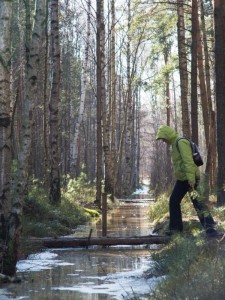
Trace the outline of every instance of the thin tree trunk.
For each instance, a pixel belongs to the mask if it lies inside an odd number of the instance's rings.
[[[192,134],[192,138],[198,145],[198,109],[197,88],[197,44],[198,18],[198,5],[197,0],[192,0],[192,37],[191,58],[191,122]]]
[[[48,172],[50,164],[49,159],[49,147],[48,132],[49,128],[48,123],[48,100],[47,102],[49,92],[48,85],[48,69],[49,49],[49,37],[48,28],[47,23],[48,25],[49,7],[49,2],[50,1],[46,0],[46,12],[45,19],[46,17],[45,23],[46,21],[45,32],[45,42],[44,63],[44,83],[43,104],[43,133],[44,153],[44,184],[46,187],[49,186],[49,172]]]
[[[102,91],[102,73],[103,69],[102,62],[102,55],[104,55],[102,52],[102,43],[104,40],[102,41],[102,26],[104,26],[104,21],[103,23],[104,16],[102,15],[104,11],[103,1],[99,0],[97,0],[96,5],[97,8],[96,13],[97,26],[96,41],[96,45],[97,67],[97,72],[96,76],[97,82],[97,141],[96,164],[96,203],[100,208],[101,206],[101,196],[102,190],[101,192],[102,170],[102,153],[103,155],[102,146],[102,105],[103,98]]]
[[[131,169],[132,171],[131,162],[131,136],[133,117],[132,113],[133,107],[132,91],[131,86],[131,50],[130,39],[131,39],[130,35],[131,17],[131,2],[132,1],[128,0],[128,33],[127,50],[127,54],[126,52],[127,58],[127,105],[126,103],[127,109],[127,121],[126,125],[125,146],[125,169],[124,190],[124,196],[128,196],[131,190],[130,188],[131,178]]]
[[[203,56],[202,45],[199,23],[197,19],[197,25],[198,29],[197,34],[198,39],[197,48],[198,69],[199,74],[199,78],[200,90],[203,118],[204,128],[206,145],[208,149],[209,137],[209,111],[207,97],[206,86],[204,70],[203,61]]]
[[[11,96],[10,93],[10,77],[11,55],[11,32],[12,10],[12,1],[0,1],[0,36],[1,40],[0,45],[0,106],[0,241],[1,249],[6,244],[9,214],[11,209],[11,195],[10,191],[11,181],[11,165],[12,161],[11,148],[11,126],[10,103]],[[4,274],[11,275],[12,271],[8,271],[5,264],[5,261],[0,261],[0,266]]]
[[[75,128],[75,134],[73,144],[73,150],[72,157],[73,163],[72,161],[73,166],[73,170],[74,174],[76,174],[76,170],[78,155],[78,141],[80,133],[80,127],[83,120],[84,110],[87,95],[88,85],[88,74],[89,58],[90,38],[90,10],[91,4],[90,0],[89,0],[87,6],[88,4],[87,21],[87,38],[85,50],[85,55],[84,59],[82,76],[81,85],[81,96],[79,110],[78,117]]]
[[[111,61],[111,168],[112,188],[112,192],[111,190],[112,195],[112,199],[114,199],[115,189],[116,175],[115,171],[116,167],[115,165],[116,163],[116,159],[115,138],[115,133],[116,127],[115,129],[116,108],[116,78],[115,57],[115,1],[113,0],[111,2],[111,15],[112,19],[111,34],[111,53],[110,57]]]
[[[165,85],[166,85],[165,89],[166,93],[165,92],[166,100],[166,122],[167,126],[170,126],[171,120],[171,109],[170,88],[170,77],[168,71],[167,74],[165,76]],[[167,155],[166,162],[165,174],[166,180],[166,185],[167,183],[168,187],[171,182],[171,174],[172,168],[170,156],[170,149],[169,145],[167,145],[166,150],[166,157]],[[164,50],[164,60],[166,67],[168,63],[168,55],[169,55],[167,47]]]

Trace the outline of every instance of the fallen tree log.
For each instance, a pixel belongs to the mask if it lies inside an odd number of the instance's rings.
[[[86,238],[65,237],[55,238],[42,238],[41,240],[44,247],[50,248],[77,247],[86,247],[96,245],[108,246],[117,245],[132,245],[155,244],[165,244],[169,242],[171,238],[167,236],[163,236],[149,235],[150,236],[128,237],[93,237],[89,239],[88,237]]]

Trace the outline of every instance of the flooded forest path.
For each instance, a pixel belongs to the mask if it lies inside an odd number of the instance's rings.
[[[157,279],[153,278],[149,279],[144,276],[145,271],[149,270],[152,264],[151,257],[151,251],[155,249],[156,245],[140,245],[138,246],[112,246],[108,247],[96,246],[91,246],[87,249],[83,248],[64,248],[44,249],[42,252],[30,255],[26,260],[19,261],[17,265],[18,274],[22,279],[22,284],[10,284],[4,289],[0,290],[0,300],[14,299],[47,300],[75,300],[79,299],[88,300],[114,300],[131,299],[136,296],[142,299],[147,299],[147,295],[155,285]],[[151,224],[146,215],[147,209],[152,203],[147,192],[147,186],[143,190],[138,190],[132,199],[120,200],[117,207],[110,212],[107,221],[107,235],[111,237],[115,236],[119,237],[142,236],[149,235],[152,231]],[[87,237],[91,229],[93,237],[101,236],[101,222],[93,223],[79,226],[74,234],[77,237]]]

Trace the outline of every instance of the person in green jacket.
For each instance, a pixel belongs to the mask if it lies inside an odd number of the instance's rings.
[[[199,219],[208,236],[213,236],[217,235],[217,231],[214,229],[215,223],[211,214],[208,208],[204,202],[198,197],[198,193],[194,192],[198,186],[200,178],[200,173],[199,169],[195,164],[193,160],[191,144],[187,139],[181,139],[177,140],[179,136],[176,131],[172,128],[165,125],[161,125],[158,130],[156,137],[156,140],[161,140],[168,144],[172,146],[172,160],[175,172],[176,182],[169,200],[169,205],[170,219],[169,228],[166,232],[167,235],[171,235],[176,232],[183,232],[183,227],[181,209],[181,202],[186,193],[189,193],[191,200],[196,211]]]

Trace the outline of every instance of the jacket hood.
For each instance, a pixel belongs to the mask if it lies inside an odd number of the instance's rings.
[[[158,130],[156,137],[156,140],[161,139],[166,139],[170,144],[176,139],[178,135],[176,131],[172,128],[166,125],[161,125]]]

